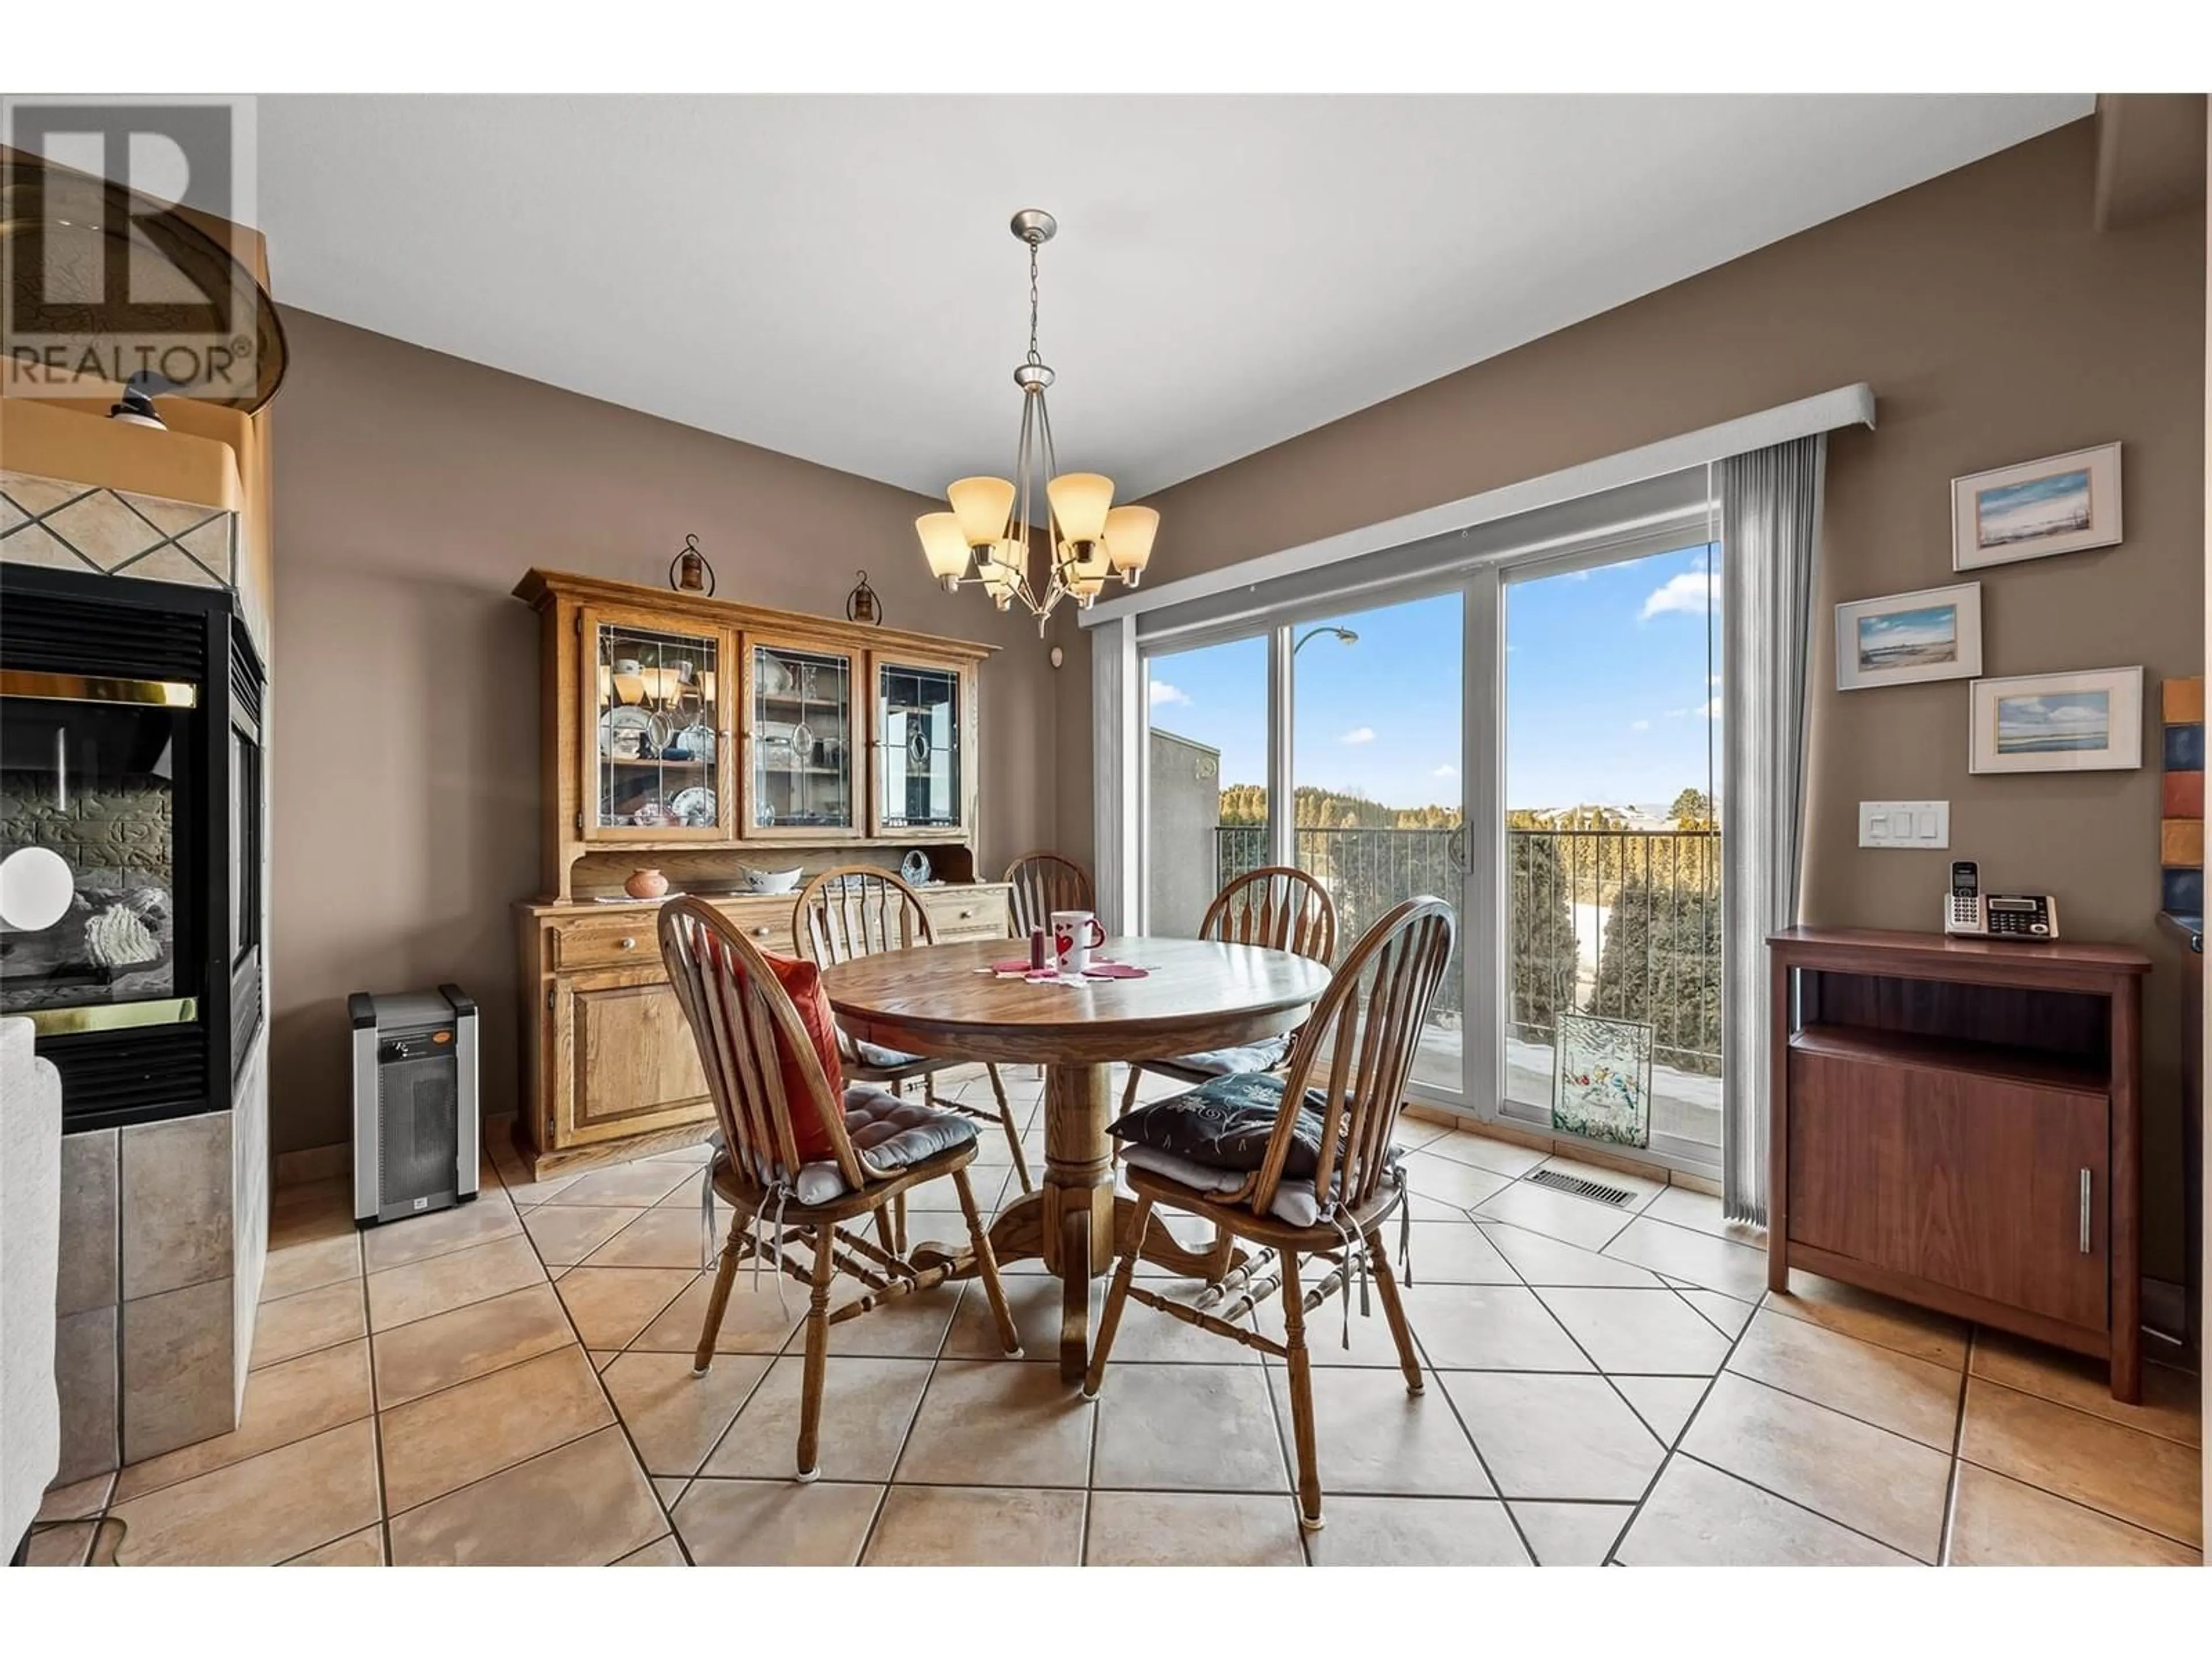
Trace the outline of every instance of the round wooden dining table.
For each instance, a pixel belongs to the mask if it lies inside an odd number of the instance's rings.
[[[1017,941],[984,940],[872,954],[823,969],[823,985],[841,1025],[854,1037],[902,1051],[971,1060],[1044,1066],[1045,1165],[1040,1187],[1006,1206],[988,1231],[999,1261],[1038,1257],[1063,1283],[1060,1363],[1063,1379],[1079,1381],[1088,1364],[1091,1281],[1109,1271],[1133,1215],[1133,1200],[1116,1196],[1109,1125],[1113,1116],[1110,1063],[1172,1058],[1279,1036],[1301,1023],[1330,981],[1326,965],[1284,951],[1194,939],[1131,937],[1109,939],[1097,955],[1148,969],[1146,978],[1090,979],[1078,987],[998,976],[988,969],[1021,949]],[[1146,1258],[1194,1277],[1205,1272],[1206,1255],[1182,1249],[1162,1226],[1148,1231]]]

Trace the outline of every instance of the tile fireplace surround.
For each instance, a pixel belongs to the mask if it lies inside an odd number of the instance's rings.
[[[232,1431],[245,1391],[260,1277],[268,1183],[264,1031],[244,1060],[228,1110],[68,1134],[64,1138],[56,1371],[62,1412],[61,1480],[81,1481]],[[13,471],[0,471],[0,562],[135,580],[229,589],[237,575],[240,515],[217,507]],[[128,826],[87,820],[84,835],[123,834]]]
[[[492,1121],[475,1205],[357,1234],[340,1176],[279,1190],[244,1416],[236,1432],[52,1492],[33,1552],[40,1562],[567,1565],[985,1564],[2182,1564],[2199,1561],[2196,1379],[2153,1364],[2141,1407],[2116,1406],[2094,1370],[2065,1356],[1804,1275],[1769,1296],[1764,1265],[1703,1194],[1633,1178],[1626,1206],[1600,1206],[1528,1182],[1543,1153],[1410,1119],[1414,1276],[1407,1297],[1428,1387],[1409,1400],[1380,1316],[1313,1331],[1328,1529],[1302,1539],[1291,1494],[1282,1370],[1251,1351],[1131,1307],[1096,1406],[1060,1384],[1052,1355],[1059,1287],[1025,1261],[1006,1277],[1029,1358],[1003,1358],[975,1284],[900,1301],[832,1332],[819,1483],[792,1483],[800,1296],[740,1279],[708,1376],[690,1374],[708,1278],[700,1272],[699,1147],[531,1183]],[[1017,1192],[1004,1139],[987,1135],[972,1175],[987,1210]],[[918,1237],[957,1236],[950,1195],[921,1192],[910,1216]],[[1032,1152],[1042,1144],[1036,1081],[1006,1079]],[[988,1099],[981,1075],[949,1073],[947,1087]]]

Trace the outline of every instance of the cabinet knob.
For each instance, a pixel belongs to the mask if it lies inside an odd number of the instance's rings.
[[[772,932],[771,928],[766,926],[757,926],[752,931],[755,937],[764,939],[769,937]]]
[[[619,942],[619,948],[625,951],[635,949],[637,942],[635,937],[624,937]]]
[[[959,913],[960,919],[965,920],[973,918],[975,913],[972,907],[961,909]]]

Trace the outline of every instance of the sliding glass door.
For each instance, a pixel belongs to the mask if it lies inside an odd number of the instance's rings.
[[[1461,920],[1458,957],[1424,1033],[1413,1087],[1419,1099],[1702,1171],[1713,1170],[1719,1150],[1722,963],[1718,556],[1698,517],[1680,515],[1679,527],[1480,564],[1453,578],[1370,589],[1354,604],[1289,599],[1235,630],[1139,645],[1146,714],[1138,865],[1146,931],[1188,935],[1221,883],[1260,865],[1291,863],[1322,881],[1338,908],[1340,951],[1400,900],[1431,893],[1452,902]]]

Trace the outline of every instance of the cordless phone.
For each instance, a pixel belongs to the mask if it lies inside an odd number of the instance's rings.
[[[1944,911],[1944,932],[1948,934],[2046,942],[2058,938],[2055,898],[2049,895],[2031,894],[2005,895],[1981,893],[1977,864],[1961,860],[1952,864],[1951,884]]]

